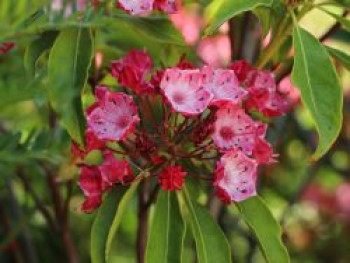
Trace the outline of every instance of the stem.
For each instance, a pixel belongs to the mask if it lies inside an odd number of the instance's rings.
[[[284,17],[279,26],[277,30],[275,35],[270,44],[265,50],[259,58],[256,64],[257,68],[263,68],[271,59],[274,55],[284,43],[292,30],[293,27],[295,23],[292,23],[291,15],[294,15],[293,10],[290,10],[289,14]],[[296,21],[298,21],[309,11],[313,8],[313,7],[314,6],[307,4],[302,7],[296,19]]]
[[[148,216],[147,195],[148,181],[145,181],[140,184],[138,199],[139,199],[139,205],[138,218],[139,220],[137,234],[137,257],[138,263],[144,263],[145,261],[145,251],[147,242],[148,228]]]
[[[25,190],[32,198],[38,209],[42,214],[45,219],[47,224],[53,231],[57,231],[57,226],[54,221],[51,214],[50,213],[37,195],[32,188],[25,175],[24,174],[23,170],[20,166],[17,170],[17,174],[21,181]]]
[[[79,261],[77,251],[72,239],[68,221],[68,208],[70,197],[70,190],[68,185],[67,199],[64,203],[61,196],[59,191],[59,187],[56,180],[56,176],[51,169],[51,168],[44,164],[43,165],[46,172],[48,184],[50,189],[54,207],[55,212],[57,221],[59,225],[63,245],[64,245],[66,253],[68,263],[78,263]]]

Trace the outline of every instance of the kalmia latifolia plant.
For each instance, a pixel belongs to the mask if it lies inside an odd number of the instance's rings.
[[[337,61],[337,69],[349,68],[350,57],[327,42],[336,31],[338,42],[347,40],[349,5],[347,0],[324,1],[320,0],[213,0],[209,1],[177,0],[0,0],[0,184],[6,186],[0,196],[0,233],[7,236],[0,241],[0,263],[4,258],[1,252],[10,250],[14,262],[59,262],[78,263],[81,251],[86,250],[81,262],[104,263],[124,262],[169,263],[195,262],[203,263],[257,262],[290,263],[286,243],[297,256],[294,261],[319,260],[318,241],[314,259],[306,248],[316,235],[299,231],[303,224],[293,223],[304,208],[299,202],[319,170],[328,175],[329,166],[334,166],[334,174],[343,173],[346,166],[346,149],[324,157],[324,166],[314,164],[332,148],[346,143],[346,133],[338,143],[334,144],[342,130],[343,92],[332,57]],[[333,20],[328,32],[323,24],[316,30],[325,34],[316,36],[303,19],[314,9]],[[342,211],[344,218],[349,218],[347,188],[343,186],[337,197],[339,208],[334,209],[327,198],[314,198],[311,190],[304,199],[324,200],[329,211]],[[313,227],[323,220],[314,209],[306,214]],[[58,238],[42,248],[48,236]],[[41,249],[33,250],[32,237]],[[90,239],[86,238],[85,231],[90,228],[92,222]],[[331,181],[346,181],[345,176]],[[328,193],[318,190],[321,197]],[[11,211],[9,218],[3,211]]]
[[[95,102],[86,109],[87,129],[85,138],[86,142],[86,149],[81,151],[75,143],[72,152],[82,160],[79,184],[86,198],[81,210],[90,212],[101,205],[104,193],[117,184],[121,184],[127,187],[136,181],[145,180],[156,183],[155,190],[170,191],[181,190],[187,178],[207,181],[211,186],[218,197],[225,203],[238,202],[256,195],[256,186],[260,167],[275,162],[276,155],[271,145],[265,137],[269,125],[259,120],[282,115],[288,110],[287,100],[277,90],[275,80],[272,73],[254,68],[245,61],[237,61],[222,69],[215,69],[209,66],[198,68],[189,63],[182,61],[176,66],[154,71],[151,57],[144,51],[132,50],[124,57],[111,63],[111,72],[121,86],[118,91],[106,86],[95,86]],[[94,150],[101,151],[103,161],[98,165],[92,166],[84,163],[84,157]],[[205,167],[206,175],[198,173],[200,167]]]

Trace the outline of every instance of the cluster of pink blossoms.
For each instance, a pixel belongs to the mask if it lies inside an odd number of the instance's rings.
[[[252,112],[259,113],[266,118],[279,116],[287,112],[288,104],[285,98],[278,92],[273,75],[269,72],[256,69],[244,61],[236,61],[224,69],[217,69],[207,66],[196,68],[190,63],[182,61],[176,67],[155,70],[151,57],[145,51],[131,51],[124,57],[111,63],[111,72],[121,86],[118,92],[112,91],[106,87],[98,86],[95,90],[96,102],[86,110],[88,128],[86,132],[86,145],[84,150],[73,144],[73,153],[83,160],[91,150],[101,150],[104,161],[99,165],[93,166],[81,163],[80,185],[86,197],[82,209],[90,212],[101,204],[103,193],[115,184],[128,184],[133,182],[134,177],[131,166],[147,171],[150,178],[155,177],[162,190],[180,190],[185,181],[186,175],[211,180],[218,197],[226,203],[241,201],[256,194],[257,171],[259,166],[273,163],[275,155],[271,146],[265,138],[267,125],[251,116]],[[213,168],[203,173],[210,175],[196,174],[201,169],[189,169],[188,165],[196,166],[200,162],[205,162]]]
[[[120,8],[133,15],[146,15],[152,12],[152,10],[158,10],[169,14],[177,12],[179,3],[179,0],[118,0],[117,5]]]

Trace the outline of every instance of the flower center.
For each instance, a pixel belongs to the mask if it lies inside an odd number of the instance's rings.
[[[119,128],[126,128],[128,126],[129,122],[129,118],[126,116],[121,116],[118,120],[116,124]]]
[[[174,93],[172,98],[173,100],[176,104],[182,104],[184,102],[185,98],[183,94],[178,92]]]
[[[234,136],[234,130],[233,132],[232,128],[225,126],[221,128],[220,131],[220,136],[225,140],[231,140]]]

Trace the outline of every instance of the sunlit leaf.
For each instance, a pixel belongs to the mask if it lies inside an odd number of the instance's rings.
[[[323,156],[333,144],[339,134],[342,124],[342,108],[343,102],[342,91],[337,74],[327,51],[325,47],[312,35],[295,24],[293,32],[293,42],[295,51],[295,55],[292,76],[292,82],[301,90],[301,97],[304,104],[310,112],[315,123],[319,136],[319,140],[317,148],[312,158],[316,160]]]

